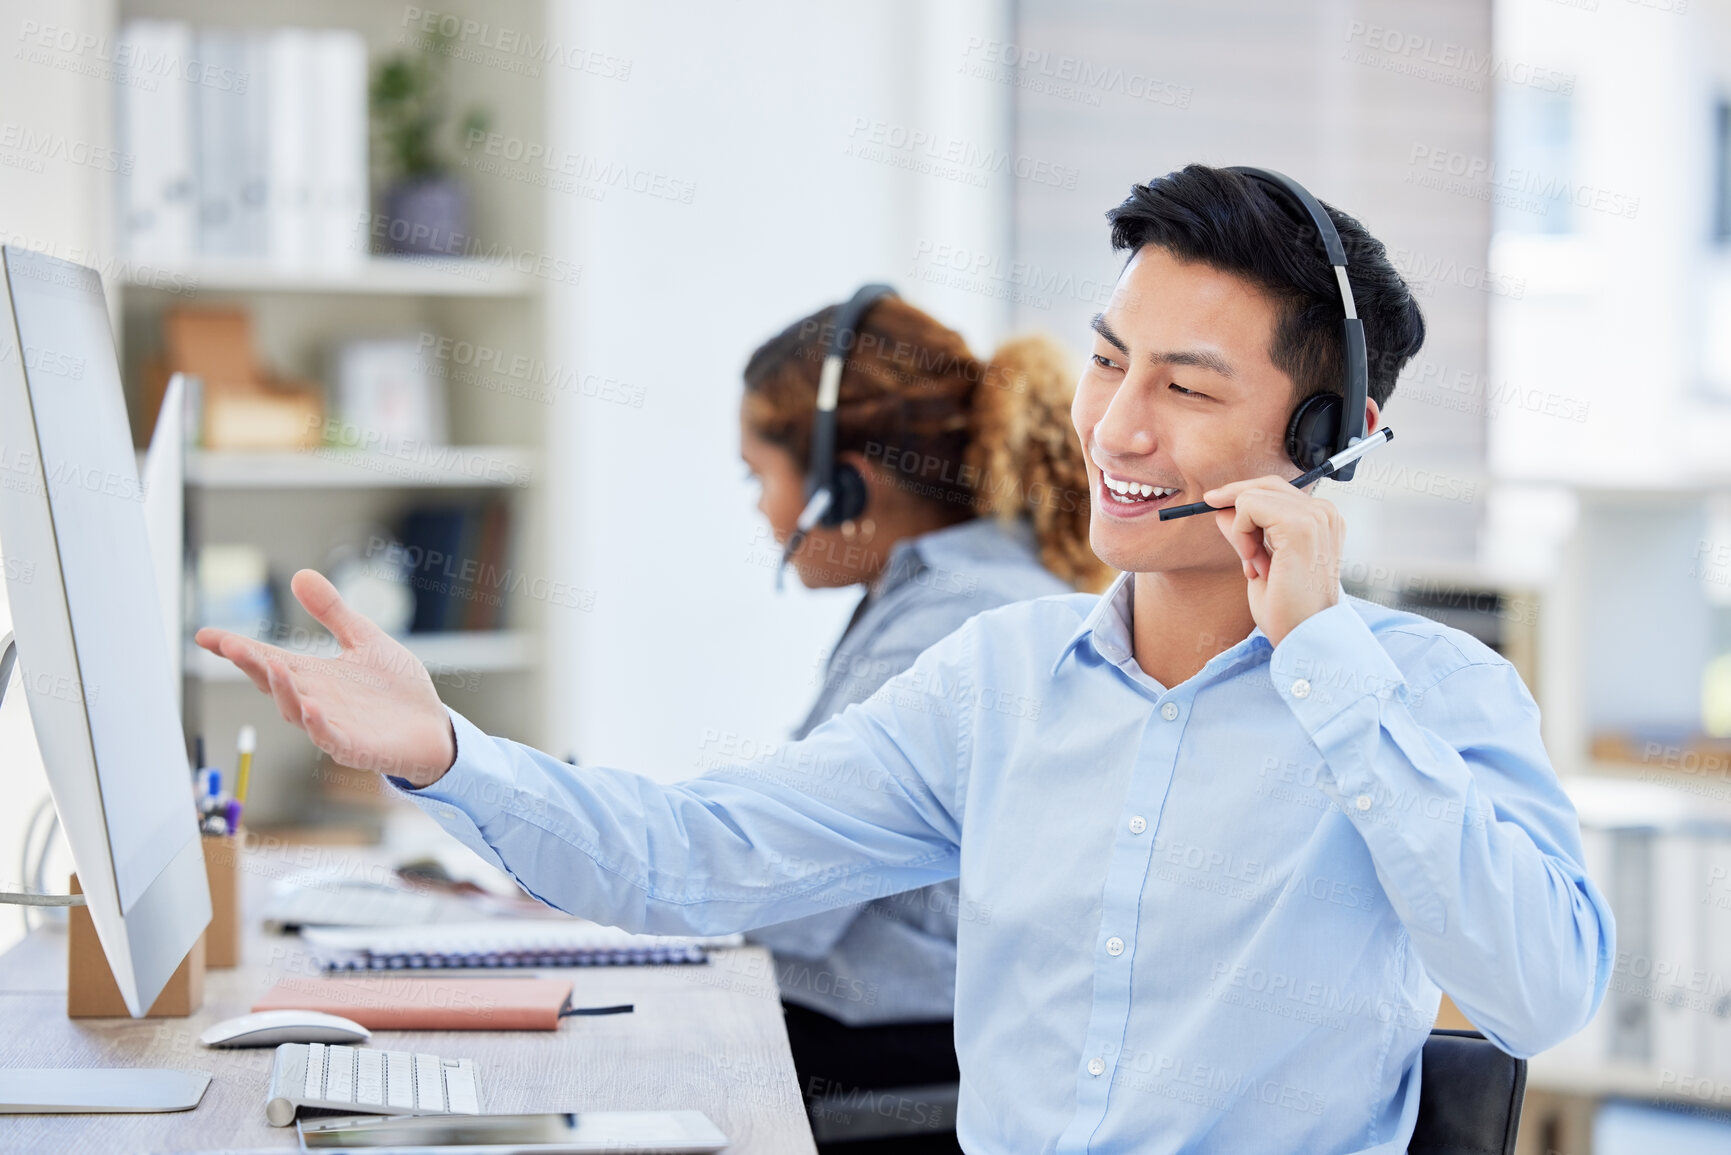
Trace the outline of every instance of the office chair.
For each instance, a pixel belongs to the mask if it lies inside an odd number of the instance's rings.
[[[1433,1029],[1423,1048],[1419,1110],[1408,1155],[1513,1155],[1526,1082],[1526,1061],[1507,1054],[1476,1031]]]

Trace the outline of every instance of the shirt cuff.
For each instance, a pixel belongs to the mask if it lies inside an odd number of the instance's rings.
[[[1270,676],[1275,690],[1322,753],[1341,791],[1360,791],[1370,786],[1370,767],[1355,743],[1354,738],[1376,736],[1383,702],[1406,702],[1407,693],[1404,675],[1353,606],[1345,600],[1302,621],[1274,648],[1270,660]]]
[[[498,861],[481,832],[502,813],[504,801],[513,794],[496,746],[478,727],[447,706],[456,744],[456,757],[450,768],[434,783],[418,789],[405,779],[388,775],[386,780],[455,837],[490,861]]]

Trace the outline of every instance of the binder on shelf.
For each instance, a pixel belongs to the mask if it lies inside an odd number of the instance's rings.
[[[503,629],[505,622],[504,603],[506,559],[505,554],[510,509],[505,501],[492,501],[487,504],[482,515],[477,556],[480,562],[480,577],[473,598],[467,606],[464,619],[457,628],[474,631]]]
[[[1699,1017],[1700,1037],[1700,1074],[1718,1083],[1731,1082],[1731,836],[1721,833],[1700,840],[1699,905],[1701,955],[1705,972],[1700,995],[1704,1003]]]
[[[1631,968],[1651,993],[1651,1067],[1678,1072],[1699,1071],[1699,1051],[1704,1032],[1701,1017],[1701,993],[1694,988],[1704,963],[1700,939],[1699,884],[1702,839],[1682,829],[1656,832],[1649,843],[1652,859],[1650,903],[1651,958],[1633,960]]]
[[[267,102],[266,54],[267,40],[258,34],[242,34],[233,47],[237,69],[232,91],[237,100],[237,114],[229,127],[239,135],[229,146],[239,169],[236,179],[236,229],[243,253],[251,258],[267,257],[269,244],[270,124]]]
[[[315,128],[307,114],[312,97],[312,35],[306,29],[282,28],[268,34],[264,53],[265,115],[268,126],[267,161],[269,211],[266,230],[266,250],[271,263],[286,268],[308,264],[311,234],[313,156]]]
[[[506,570],[509,518],[504,502],[496,499],[477,504],[433,506],[413,509],[404,518],[400,535],[408,570],[408,580],[415,599],[415,612],[410,627],[411,634],[503,629],[508,578]]]
[[[1653,1019],[1654,1005],[1650,964],[1653,954],[1653,921],[1650,903],[1653,890],[1652,855],[1653,830],[1641,828],[1622,828],[1611,830],[1610,871],[1603,885],[1617,922],[1617,961],[1629,964],[1613,973],[1604,1002],[1609,1015],[1609,1060],[1648,1067],[1653,1059]],[[1636,960],[1646,960],[1645,973],[1638,972]]]
[[[198,195],[197,250],[201,255],[228,258],[256,256],[258,249],[248,243],[240,201],[247,174],[244,156],[248,114],[246,93],[234,91],[232,80],[225,88],[209,82],[192,85],[193,136],[196,152],[196,184]],[[222,28],[200,28],[195,35],[195,53],[205,75],[212,78],[237,76],[245,71],[244,33]]]
[[[124,27],[128,63],[119,88],[118,128],[130,169],[122,181],[122,224],[129,256],[175,266],[197,257],[264,262],[282,268],[354,267],[368,251],[367,58],[364,38],[355,30],[282,28],[263,32],[191,27],[183,22],[136,20]],[[191,62],[197,62],[197,82],[186,79]]]
[[[128,23],[122,33],[118,126],[121,153],[126,162],[121,167],[122,238],[128,255],[134,261],[172,267],[185,263],[195,246],[196,195],[191,132],[190,88],[178,74],[164,76],[150,71],[143,62],[187,60],[194,52],[191,26],[173,21],[139,20]]]
[[[368,251],[371,230],[367,228],[368,191],[367,144],[367,62],[365,41],[357,31],[322,29],[311,32],[312,77],[306,106],[313,144],[310,167],[312,176],[311,256],[320,266],[360,264]]]
[[[409,565],[408,579],[416,606],[410,626],[410,633],[443,632],[448,607],[451,603],[453,579],[465,560],[460,555],[464,510],[452,507],[412,509],[405,517],[402,538]]]

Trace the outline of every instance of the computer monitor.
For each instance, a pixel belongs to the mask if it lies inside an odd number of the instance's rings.
[[[136,460],[101,281],[91,269],[9,245],[0,247],[0,545],[25,696],[48,781],[94,925],[127,1009],[135,1018],[144,1016],[208,923],[211,911],[191,778]]]

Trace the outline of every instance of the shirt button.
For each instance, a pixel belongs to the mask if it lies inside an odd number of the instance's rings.
[[[1163,718],[1168,721],[1176,720],[1179,714],[1179,708],[1175,702],[1167,701],[1161,708],[1160,712]]]
[[[1291,688],[1292,695],[1296,698],[1306,698],[1310,694],[1311,686],[1308,680],[1301,678],[1294,682]]]
[[[1105,1070],[1105,1062],[1100,1058],[1096,1057],[1089,1060],[1087,1067],[1090,1074],[1097,1077],[1103,1074]]]
[[[1106,947],[1107,953],[1112,956],[1116,957],[1122,954],[1124,949],[1124,941],[1120,938],[1115,936],[1107,940]]]
[[[1128,826],[1131,833],[1138,835],[1146,831],[1147,823],[1144,817],[1138,815],[1132,817],[1129,821]]]
[[[1367,794],[1361,794],[1356,798],[1355,803],[1358,810],[1363,811],[1368,811],[1372,806],[1372,798]]]

